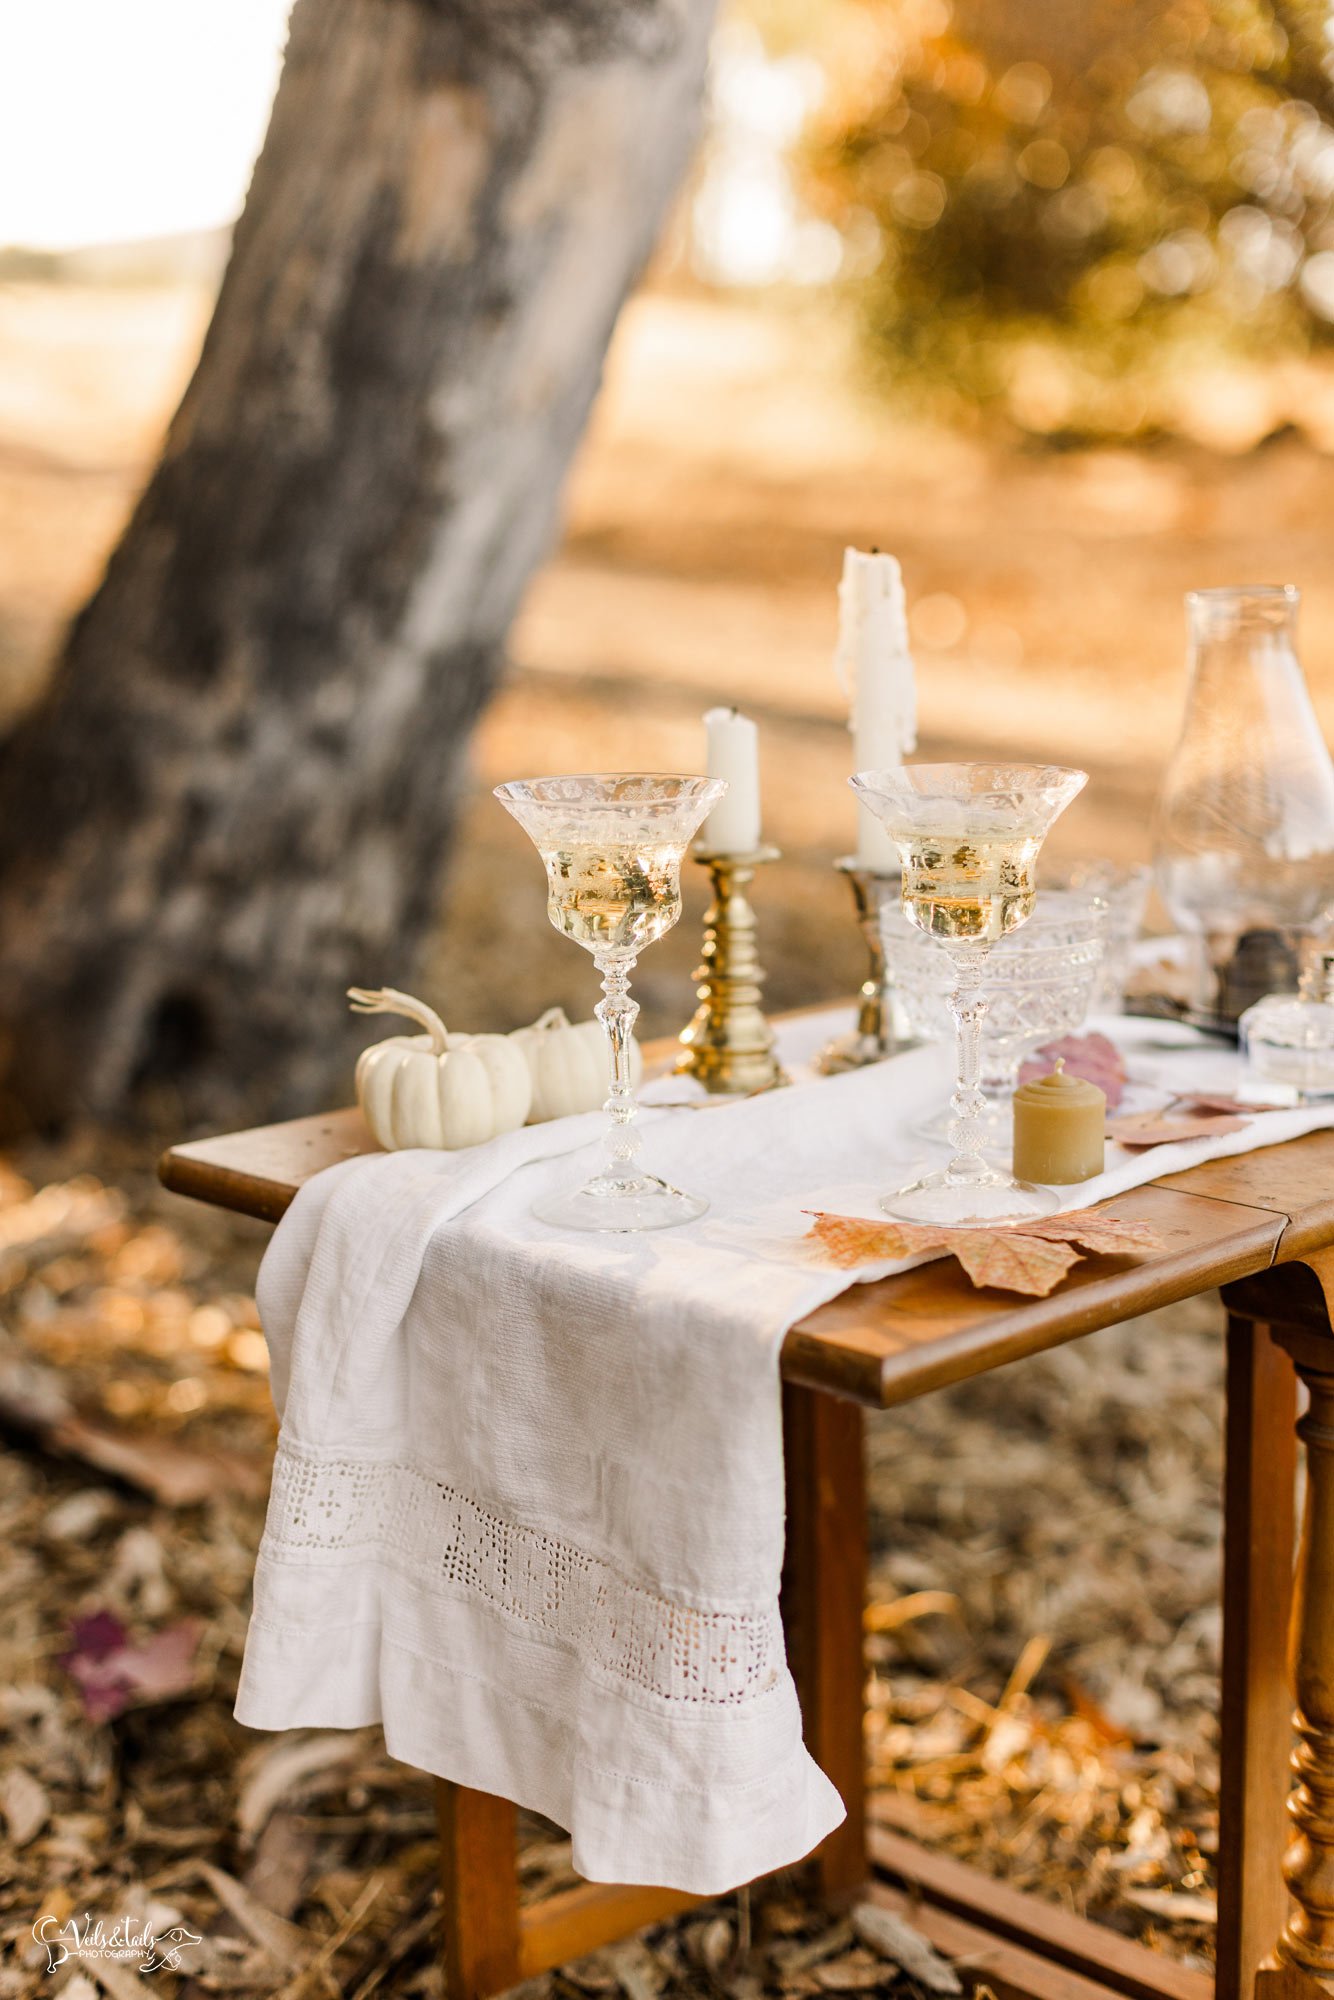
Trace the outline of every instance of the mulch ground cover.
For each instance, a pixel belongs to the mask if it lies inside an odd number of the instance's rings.
[[[251,1285],[265,1231],[162,1195],[141,1155],[92,1139],[57,1152],[32,1148],[0,1165],[0,1603],[0,2000],[62,1991],[68,2000],[201,1995],[437,1995],[434,1823],[429,1782],[387,1758],[377,1730],[257,1735],[231,1718],[275,1426]],[[1197,1301],[871,1420],[873,1563],[867,1619],[868,1735],[877,1820],[1200,1965],[1211,1958],[1216,1802],[1221,1356],[1216,1308]],[[869,1916],[831,1918],[783,1882],[700,1911],[532,1984],[544,1996],[722,1994],[729,2000],[884,1989],[950,1992],[951,1971]],[[178,1969],[71,1956],[51,1973],[32,1925],[92,1914],[183,1932]],[[572,1880],[560,1832],[528,1820],[521,1839],[523,1893],[535,1896]]]

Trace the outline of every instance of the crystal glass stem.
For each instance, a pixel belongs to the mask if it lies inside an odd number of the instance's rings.
[[[629,982],[637,957],[598,953],[594,959],[602,978],[604,998],[594,1010],[603,1027],[608,1047],[610,1086],[604,1109],[610,1120],[606,1136],[606,1178],[624,1183],[635,1178],[633,1167],[642,1141],[636,1121],[638,1108],[631,1074],[631,1046],[634,1027],[640,1008],[629,994]]]
[[[951,944],[946,947],[956,979],[950,1002],[956,1033],[956,1084],[951,1100],[952,1120],[948,1137],[954,1150],[947,1171],[951,1182],[961,1185],[991,1177],[983,1158],[984,1130],[980,1119],[988,1102],[981,1084],[981,1031],[990,1004],[981,989],[989,948],[986,943]]]

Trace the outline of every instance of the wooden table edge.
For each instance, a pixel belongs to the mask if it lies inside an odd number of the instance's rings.
[[[1213,1211],[1215,1220],[1235,1216],[1238,1227],[1229,1234],[1214,1227],[1202,1245],[1132,1261],[1105,1259],[1043,1301],[997,1292],[988,1297],[994,1309],[974,1323],[885,1352],[886,1310],[903,1278],[852,1285],[791,1328],[780,1351],[784,1379],[873,1406],[899,1404],[977,1373],[983,1352],[989,1369],[1262,1270],[1283,1258],[1294,1224],[1280,1211],[1190,1191],[1185,1174],[1149,1183],[1100,1204],[1113,1214],[1131,1204],[1142,1211],[1159,1189]],[[173,1146],[158,1164],[161,1181],[170,1191],[270,1223],[280,1221],[301,1183],[231,1163],[274,1149],[286,1160],[305,1151],[313,1155],[314,1170],[373,1149],[358,1110],[351,1106],[329,1114]],[[841,1326],[837,1344],[831,1322]]]

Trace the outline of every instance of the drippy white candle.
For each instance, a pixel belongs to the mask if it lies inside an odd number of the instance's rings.
[[[875,770],[898,765],[916,745],[915,671],[908,644],[905,600],[900,566],[893,556],[846,549],[839,591],[839,635],[834,664],[852,699],[853,770]],[[898,853],[881,822],[862,804],[858,809],[857,861],[861,867],[884,872],[898,867]]]
[[[701,829],[698,843],[706,851],[722,854],[753,853],[760,845],[760,797],[757,725],[733,708],[718,707],[704,715],[707,737],[707,775],[726,780],[728,789]]]

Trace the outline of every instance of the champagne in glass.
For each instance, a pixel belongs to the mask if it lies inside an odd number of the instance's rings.
[[[974,836],[966,828],[961,838],[911,840],[904,850],[901,893],[905,910],[916,927],[941,940],[995,942],[1024,923],[1032,913],[1036,899],[1034,872],[1041,841],[1032,837],[996,839],[980,828]]]
[[[672,928],[681,914],[680,851],[665,843],[633,849],[590,843],[546,846],[538,843],[549,881],[549,918],[556,928],[593,952],[638,952]]]
[[[980,987],[991,945],[1029,919],[1035,904],[1034,868],[1046,831],[1086,782],[1086,773],[1061,767],[981,764],[922,765],[856,773],[849,782],[885,825],[901,856],[903,908],[910,922],[938,940],[950,958],[955,980],[950,1002],[956,1028],[956,1078],[950,1139],[954,1152],[948,1166],[886,1197],[881,1206],[897,1219],[954,1226],[1015,1222],[1055,1211],[1060,1199],[1052,1190],[1020,1182],[986,1163],[982,1119],[987,1100],[980,1086],[980,1035],[989,1004]]]
[[[554,927],[591,951],[602,977],[604,997],[595,1010],[606,1032],[610,1073],[607,1154],[603,1168],[580,1188],[534,1206],[539,1220],[574,1229],[621,1232],[655,1229],[691,1220],[706,1212],[707,1202],[671,1187],[638,1165],[639,1138],[630,1068],[631,1038],[639,1007],[629,996],[629,977],[640,951],[670,930],[681,914],[680,866],[688,843],[727,787],[722,780],[676,775],[603,773],[514,781],[497,787],[495,795],[526,830],[542,857],[548,878],[548,915]]]

